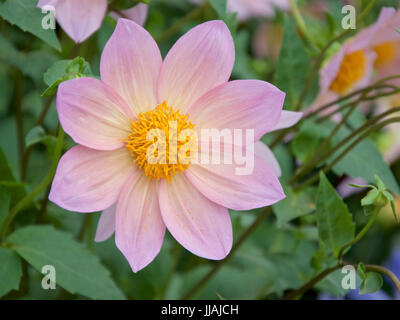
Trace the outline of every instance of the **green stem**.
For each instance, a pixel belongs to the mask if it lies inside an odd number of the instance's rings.
[[[373,132],[379,130],[385,126],[393,123],[400,122],[400,117],[397,117],[390,119],[376,125],[372,127],[366,132],[363,134],[351,144],[339,155],[328,165],[323,169],[323,172],[326,173],[328,172],[349,152],[359,143],[367,137]],[[319,173],[316,173],[315,175],[295,188],[295,192],[319,180]],[[344,143],[342,141],[340,144]]]
[[[209,5],[207,1],[205,3],[201,5],[196,7],[192,10],[186,15],[166,30],[159,36],[155,38],[156,42],[161,42],[170,37],[180,30],[186,23],[199,17],[207,6]]]
[[[289,0],[292,13],[297,25],[301,31],[301,32],[314,49],[319,52],[320,50],[316,44],[315,44],[313,39],[308,30],[302,16],[295,0]]]
[[[393,91],[382,93],[377,94],[370,96],[365,96],[354,102],[357,103],[357,104],[361,102],[376,100],[376,99],[396,94],[400,92],[400,89],[392,86],[383,86],[386,88],[391,88],[392,90]],[[354,103],[349,103],[338,108],[320,118],[315,122],[320,123],[329,119],[334,115],[341,112],[345,109],[352,105]]]
[[[335,37],[330,41],[328,43],[322,50],[315,61],[312,68],[310,73],[306,81],[306,84],[294,109],[296,111],[302,109],[302,106],[307,95],[310,89],[315,76],[321,65],[324,59],[326,53],[333,44],[349,33],[349,29]]]
[[[294,177],[290,181],[291,185],[312,170],[316,166],[327,159],[332,155],[355,137],[375,124],[382,119],[393,113],[400,111],[400,107],[395,107],[371,119],[359,128],[350,134],[344,139],[325,153],[318,157],[318,161],[308,162],[302,167],[298,169],[298,171]]]
[[[380,207],[376,207],[369,221],[368,222],[361,231],[357,234],[355,238],[343,246],[340,250],[338,255],[338,259],[341,264],[342,262],[342,258],[345,250],[351,247],[359,241],[361,240],[371,227],[375,221],[381,209]]]
[[[328,275],[346,265],[345,263],[339,263],[338,265],[331,268],[328,268],[324,270],[310,280],[304,285],[299,289],[290,292],[286,294],[283,298],[285,300],[292,300],[302,296],[306,292],[311,289],[319,282],[323,280]],[[400,294],[400,282],[396,275],[391,271],[383,266],[366,264],[368,265],[365,265],[366,271],[373,272],[377,272],[385,275],[389,277],[397,289]],[[357,269],[357,264],[353,266]]]
[[[24,129],[23,118],[22,106],[23,84],[23,78],[21,73],[19,70],[15,70],[14,75],[14,90],[13,95],[15,115],[16,125],[17,130],[18,150],[19,157],[20,161],[20,174],[22,182],[25,178],[25,172],[24,168],[23,159],[25,151]]]
[[[340,129],[346,122],[349,117],[355,109],[357,107],[357,103],[354,103],[353,105],[346,114],[343,118],[335,127],[330,134],[323,142],[319,148],[317,150],[314,155],[307,163],[302,166],[302,169],[289,180],[289,184],[291,184],[295,181],[302,178],[305,174],[309,172],[308,170],[314,168],[316,164],[320,161],[320,156],[325,150],[325,149],[329,144],[333,138]]]
[[[300,288],[296,290],[290,292],[283,297],[283,300],[291,300],[295,299],[300,296],[301,296],[306,292],[311,289],[319,282],[325,278],[327,276],[333,272],[341,268],[341,265],[338,265],[331,268],[326,269],[321,272],[310,280],[304,285]]]
[[[377,272],[386,275],[392,281],[396,288],[399,293],[400,293],[400,282],[396,275],[390,270],[382,266],[376,265],[366,265],[366,271]]]
[[[362,21],[372,8],[374,5],[376,1],[377,0],[370,0],[368,4],[362,12],[358,18],[357,16],[357,23]]]
[[[267,207],[257,218],[244,232],[237,242],[236,242],[228,256],[224,259],[217,262],[212,269],[193,286],[181,299],[185,300],[192,298],[216,273],[234,254],[239,248],[243,243],[262,222],[272,213],[272,207]]]
[[[44,190],[51,182],[55,173],[60,156],[63,148],[64,136],[65,135],[63,130],[60,126],[58,135],[51,167],[48,173],[41,183],[30,193],[27,195],[13,207],[5,219],[2,227],[0,231],[0,239],[4,239],[9,228],[12,222],[19,212],[28,206],[32,200]]]

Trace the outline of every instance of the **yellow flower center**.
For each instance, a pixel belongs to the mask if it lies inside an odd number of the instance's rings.
[[[396,44],[393,40],[393,42],[385,42],[376,46],[373,48],[377,56],[376,61],[375,59],[374,66],[377,68],[381,68],[386,66],[393,62],[396,58],[397,52]]]
[[[189,116],[181,113],[179,109],[175,110],[164,102],[152,110],[138,115],[138,120],[131,122],[131,132],[125,142],[127,148],[132,156],[137,167],[144,170],[145,175],[151,179],[155,178],[157,179],[166,178],[169,182],[176,173],[185,171],[189,166],[190,162],[194,155],[194,151],[198,148],[197,140],[192,137],[194,125],[189,121]]]
[[[356,83],[365,75],[366,69],[366,58],[364,53],[361,49],[352,53],[345,55],[342,62],[338,73],[335,79],[331,84],[330,89],[340,95],[346,94],[348,92],[353,88],[355,83]]]

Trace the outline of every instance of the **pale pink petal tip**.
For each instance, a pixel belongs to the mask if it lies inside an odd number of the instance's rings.
[[[59,87],[57,95],[57,109],[60,121],[63,128],[73,139],[76,142],[87,147],[100,150],[113,150],[124,146],[124,141],[130,132],[130,124],[129,119],[133,119],[130,109],[117,93],[103,82],[93,78],[79,78],[63,82]]]
[[[259,139],[267,132],[271,131],[277,124],[282,115],[282,110],[285,94],[275,86],[266,82],[257,80],[235,80],[223,84],[210,91],[201,97],[189,110],[191,117],[198,126],[202,128],[216,128],[220,130],[227,129],[249,129],[254,130],[255,140]]]
[[[115,238],[116,244],[119,250],[124,254],[130,265],[133,272],[137,272],[149,264],[157,255],[161,249],[166,228],[161,215],[157,196],[158,188],[156,180],[151,181],[143,174],[139,173],[131,176],[123,187],[117,204]]]
[[[197,255],[208,259],[219,260],[225,258],[231,250],[232,244],[232,227],[230,217],[227,209],[211,201],[205,197],[194,187],[190,183],[183,175],[175,175],[173,180],[168,184],[164,179],[160,184],[159,197],[162,216],[165,223],[168,229],[177,241],[188,250]]]
[[[274,128],[273,131],[284,129],[291,127],[297,123],[299,122],[303,115],[303,113],[301,112],[295,112],[291,111],[283,110],[281,114],[281,116],[278,122]]]
[[[157,44],[149,33],[142,27],[133,21],[126,19],[118,19],[117,25],[114,32],[108,41],[101,55],[100,69],[101,79],[103,81],[115,90],[126,102],[132,110],[135,115],[148,111],[154,108],[157,104],[156,93],[156,88],[158,76],[161,68],[162,58]]]
[[[59,162],[55,176],[53,180],[49,198],[52,202],[67,210],[77,212],[92,212],[104,210],[116,202],[118,196],[121,188],[132,170],[133,171],[131,155],[124,149],[112,151],[99,151],[79,146],[75,146],[63,155]]]
[[[116,203],[115,205],[114,203],[113,205],[102,212],[99,220],[96,232],[95,239],[96,242],[101,242],[106,240],[112,236],[115,230]]]
[[[147,18],[148,10],[148,5],[143,3],[139,3],[133,7],[122,11],[123,16],[115,12],[111,12],[111,16],[116,19],[122,18],[126,18],[131,20],[142,26],[144,25]]]
[[[232,71],[235,58],[235,52],[234,43],[230,31],[224,22],[219,20],[214,20],[203,23],[193,28],[180,38],[169,51],[163,63],[158,82],[158,97],[159,101],[167,101],[167,103],[186,112],[197,99],[212,89],[228,81]]]
[[[107,0],[70,0],[66,1],[58,1],[56,4],[56,18],[63,29],[76,43],[80,43],[86,40],[91,35],[100,28],[107,9]]]

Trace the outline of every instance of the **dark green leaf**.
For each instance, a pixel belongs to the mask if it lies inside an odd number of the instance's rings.
[[[227,0],[209,0],[209,2],[213,8],[214,8],[217,13],[219,17],[223,19],[224,18],[226,14],[227,4]]]
[[[280,53],[276,65],[275,83],[280,89],[286,93],[285,105],[287,109],[293,109],[299,99],[305,85],[312,66],[312,62],[307,52],[305,45],[300,39],[296,31],[295,23],[286,15],[284,25],[284,34]],[[317,76],[310,91],[310,96],[308,100],[313,99],[317,91]]]
[[[92,254],[81,244],[72,239],[71,235],[48,226],[30,226],[19,229],[8,237],[7,241],[18,254],[26,260],[36,269],[40,272],[44,265],[53,265],[56,270],[56,283],[71,293],[78,293],[93,299],[124,299],[123,295],[110,277],[109,271],[102,266],[97,257]]]
[[[61,51],[61,47],[54,30],[50,29],[45,30],[42,26],[42,20],[45,16],[37,6],[37,0],[7,0],[0,4],[0,16],[11,24],[14,24],[24,31],[33,34],[57,50]]]
[[[5,186],[1,186],[0,184],[0,229],[9,211],[10,203],[11,198]]]
[[[288,222],[294,219],[308,214],[315,210],[315,205],[312,199],[315,191],[311,188],[296,193],[289,187],[285,187],[284,190],[285,190],[286,198],[273,206],[275,215],[277,216],[277,222],[279,226],[282,226]]]
[[[25,196],[25,190],[23,185],[17,183],[12,173],[5,156],[1,149],[0,150],[0,183],[1,185],[6,187],[11,197],[11,206],[12,206]]]
[[[91,75],[91,69],[89,64],[81,57],[77,57],[72,60],[62,60],[58,61],[51,66],[46,72],[43,77],[44,81],[49,87],[43,92],[42,96],[50,96],[55,94],[60,83],[64,81],[72,79]]]
[[[359,276],[362,279],[360,280],[365,280],[366,278],[366,270],[365,266],[362,262],[358,264],[357,268],[357,272]]]
[[[361,201],[361,205],[364,206],[368,206],[374,204],[375,201],[379,194],[379,191],[375,188],[371,190],[367,193],[367,194]]]
[[[5,248],[0,247],[0,298],[5,295],[12,290],[18,290],[20,281],[22,274],[21,262],[19,257],[11,249]]]
[[[316,208],[317,222],[320,242],[323,243],[328,256],[333,254],[336,258],[341,248],[341,247],[353,239],[355,231],[355,226],[352,220],[352,217],[343,201],[337,193],[324,174],[321,171],[320,176],[320,183],[318,188],[316,204]]]
[[[373,272],[367,272],[359,290],[360,295],[364,294],[377,292],[382,286],[383,285],[383,281],[382,277],[379,273]]]

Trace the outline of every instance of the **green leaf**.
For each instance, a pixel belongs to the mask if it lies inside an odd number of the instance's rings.
[[[371,189],[363,199],[362,197],[361,204],[363,206],[368,206],[374,204],[374,203],[376,199],[380,193],[376,188],[372,189]]]
[[[300,95],[303,90],[312,66],[312,62],[307,52],[305,45],[300,39],[296,31],[295,23],[287,16],[285,16],[284,27],[284,32],[280,54],[276,64],[275,85],[286,93],[285,105],[286,109],[293,109],[300,97]],[[315,77],[307,101],[314,99],[318,89],[318,84],[317,77]]]
[[[11,198],[6,188],[6,187],[0,185],[0,229],[9,211],[10,206],[10,202]]]
[[[45,16],[37,6],[37,0],[7,0],[0,4],[0,16],[8,22],[17,26],[25,32],[28,32],[36,36],[51,46],[61,52],[61,47],[54,30],[50,29],[45,30],[42,26],[42,20]]]
[[[26,52],[18,51],[12,43],[0,35],[0,60],[19,69],[25,75],[29,76],[35,81],[40,79],[46,70],[56,59],[53,53],[48,51],[40,50]]]
[[[322,172],[320,174],[320,182],[317,193],[316,207],[317,223],[319,234],[319,239],[324,245],[327,255],[333,255],[337,258],[341,247],[353,239],[355,231],[355,225],[352,220],[352,216],[349,212],[347,207],[328,180]]]
[[[369,139],[365,139],[355,147],[333,167],[333,171],[338,175],[348,174],[353,177],[360,177],[370,183],[375,183],[375,175],[379,176],[388,189],[400,195],[400,188],[390,168],[373,142]],[[334,138],[336,144],[349,134],[352,132],[348,129],[343,127]],[[329,159],[330,161],[344,150],[342,148]],[[332,128],[334,124],[330,123],[330,128]]]
[[[14,177],[9,166],[6,158],[3,152],[0,147],[0,184],[6,187],[11,197],[11,206],[15,205],[18,201],[24,197],[26,192],[24,186],[16,182]]]
[[[315,210],[315,205],[313,201],[313,196],[315,189],[311,188],[296,193],[289,187],[285,186],[284,189],[286,196],[286,198],[273,206],[274,212],[277,218],[278,226],[282,226],[288,222],[294,219],[308,214]]]
[[[25,139],[25,143],[26,147],[29,147],[33,145],[42,141],[46,136],[46,134],[44,130],[41,126],[36,126],[29,131]]]
[[[0,298],[5,295],[12,290],[18,290],[20,281],[22,274],[22,270],[20,258],[11,250],[7,248],[0,247]]]
[[[315,154],[316,149],[317,151],[318,146],[322,139],[317,135],[312,133],[312,131],[307,131],[303,128],[296,136],[291,145],[294,155],[303,163],[308,162]]]
[[[46,226],[30,226],[19,229],[8,237],[7,241],[17,253],[31,264],[40,273],[44,265],[53,265],[56,270],[56,279],[57,283],[72,294],[77,293],[93,299],[124,299],[123,295],[110,277],[109,271],[100,263],[97,257],[92,254],[81,244],[75,241],[70,234],[56,230],[52,227]]]
[[[54,154],[54,150],[56,143],[56,137],[49,135],[47,135],[43,128],[40,126],[36,126],[29,131],[25,139],[26,148],[27,147],[29,147],[35,144],[39,143],[43,143],[46,147],[48,152],[51,156]]]
[[[357,267],[357,272],[359,276],[362,280],[365,280],[366,278],[366,269],[364,263],[360,262]]]
[[[43,79],[47,86],[51,86],[56,81],[64,76],[66,72],[66,70],[71,61],[72,60],[59,60],[61,61],[56,61],[43,75]]]
[[[209,0],[209,2],[213,8],[214,8],[217,13],[219,17],[223,19],[225,17],[227,8],[227,0]]]
[[[373,272],[367,272],[359,290],[360,295],[364,294],[377,292],[382,286],[383,285],[383,281],[382,277],[379,273]]]
[[[48,85],[48,88],[43,92],[42,96],[50,96],[55,94],[60,83],[64,81],[72,79],[91,75],[91,69],[89,63],[85,61],[85,59],[81,57],[77,57],[72,60],[61,60],[56,62],[44,73],[43,78],[44,82]]]
[[[246,79],[255,78],[256,76],[252,68],[251,63],[251,59],[248,54],[248,48],[250,41],[250,33],[246,30],[241,30],[236,34],[235,41],[235,48],[236,54],[234,67],[233,72],[234,76],[238,78]]]

